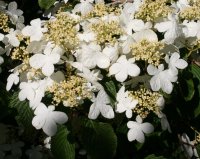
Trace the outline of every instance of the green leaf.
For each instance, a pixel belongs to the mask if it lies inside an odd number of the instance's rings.
[[[85,123],[84,121],[84,126],[82,129],[82,137],[81,139],[84,147],[91,158],[92,159],[104,159],[102,158],[108,159],[113,158],[114,154],[115,156],[117,145],[117,138],[111,125],[107,124],[108,123],[96,122],[88,119]]]
[[[199,98],[200,94],[200,83],[197,87],[198,91],[199,90],[198,94],[199,92],[198,98],[197,96],[198,103],[194,111],[194,116],[195,118],[200,115],[200,102]]]
[[[110,99],[112,105],[114,106],[114,104],[116,100],[116,95],[117,93],[115,85],[113,81],[109,81],[105,83],[105,90],[107,93]]]
[[[152,155],[149,155],[143,159],[167,159],[165,157],[161,156],[157,156],[154,154],[150,154]]]
[[[194,97],[195,92],[194,83],[192,79],[188,79],[190,80],[185,80],[187,89],[182,90],[185,92],[184,90],[188,90],[187,91],[184,95],[185,102],[186,101],[188,101],[192,100],[193,96]]]
[[[71,140],[69,133],[70,133],[68,129],[64,125],[60,125],[59,127],[58,125],[58,130],[55,136],[52,137],[51,142],[51,149],[53,154],[56,159],[75,159],[75,145]]]
[[[23,133],[23,137],[28,141],[33,141],[34,139],[34,135],[36,135],[36,130],[32,125],[32,119],[34,116],[34,114],[27,101],[19,101],[18,96],[18,92],[17,92],[13,94],[10,99],[8,107],[9,106],[11,108],[15,108],[17,111],[16,122],[17,120],[18,125],[23,127],[24,129]]]
[[[53,7],[53,4],[57,1],[55,0],[38,0],[38,3],[41,8],[46,10],[50,8],[52,5]]]
[[[194,64],[192,64],[191,67],[191,71],[196,78],[200,81],[200,67],[198,65]]]

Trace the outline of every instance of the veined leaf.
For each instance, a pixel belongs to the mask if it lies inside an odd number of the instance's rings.
[[[161,156],[157,156],[154,154],[150,154],[152,155],[149,155],[143,159],[167,159],[165,157]]]
[[[59,127],[58,125],[58,130],[55,136],[52,137],[51,142],[51,149],[53,154],[56,159],[75,159],[75,144],[70,141],[69,134],[70,133],[68,129],[66,129],[68,128],[62,125],[60,125]]]
[[[192,100],[193,97],[195,93],[194,83],[192,79],[187,80],[185,81],[187,86],[187,95],[186,93],[184,97],[185,101],[189,101]]]
[[[17,120],[18,125],[23,127],[24,131],[23,133],[23,137],[28,141],[33,141],[34,139],[34,135],[36,134],[36,130],[32,125],[32,119],[34,115],[34,114],[27,101],[19,101],[18,96],[18,92],[15,92],[10,99],[10,101],[8,106],[11,108],[15,108],[17,111],[16,122]]]
[[[198,65],[194,64],[192,64],[191,67],[191,71],[196,78],[200,81],[200,67]]]
[[[81,138],[83,145],[85,148],[89,156],[93,159],[101,159],[103,158],[108,159],[113,158],[113,157],[115,154],[117,146],[117,138],[111,125],[107,124],[108,123],[97,122],[90,120],[86,120],[86,121],[82,130],[82,138]]]
[[[38,0],[38,2],[39,6],[43,9],[47,9],[46,10],[50,8],[52,5],[53,7],[53,4],[57,1],[55,0]]]

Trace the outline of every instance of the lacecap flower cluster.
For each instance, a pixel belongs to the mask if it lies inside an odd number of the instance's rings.
[[[7,80],[7,86],[6,88],[9,92],[13,85],[19,86],[19,101],[28,100],[30,106],[34,112],[35,116],[32,121],[33,126],[37,129],[42,129],[48,136],[52,136],[56,133],[57,125],[67,122],[68,116],[63,112],[54,110],[58,106],[64,106],[75,111],[78,111],[77,107],[84,107],[85,100],[91,100],[91,105],[88,113],[88,118],[95,119],[100,115],[108,119],[115,118],[115,113],[123,113],[129,119],[127,126],[129,129],[127,136],[129,141],[136,140],[142,144],[145,140],[145,134],[153,132],[154,128],[152,124],[148,122],[143,122],[152,112],[160,119],[163,130],[171,131],[166,115],[162,111],[165,104],[165,100],[162,94],[171,94],[174,86],[178,79],[179,70],[186,68],[188,64],[186,59],[190,52],[196,50],[200,47],[200,6],[197,0],[180,0],[176,1],[162,0],[136,0],[118,5],[105,4],[103,0],[82,0],[70,11],[66,11],[67,5],[66,1],[62,3],[61,7],[47,14],[48,20],[42,20],[38,18],[31,21],[30,25],[24,26],[23,21],[22,11],[18,9],[15,2],[8,4],[0,3],[0,24],[0,40],[1,44],[0,55],[7,53],[13,61],[20,61],[20,64],[11,70],[11,73]],[[116,84],[117,90],[114,103],[111,100],[102,82],[108,78]],[[47,106],[41,99],[47,98],[48,93],[52,95],[52,104]],[[188,54],[186,55],[180,52],[180,48],[188,48]],[[0,63],[4,62],[1,56]]]

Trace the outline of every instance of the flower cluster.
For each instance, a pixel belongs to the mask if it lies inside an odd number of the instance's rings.
[[[109,119],[114,118],[116,113],[124,113],[128,119],[127,127],[129,128],[128,135],[128,141],[138,140],[136,141],[143,143],[145,139],[144,134],[153,132],[154,126],[148,122],[144,122],[150,113],[153,113],[161,120],[162,128],[170,130],[166,115],[162,111],[165,104],[165,100],[163,94],[172,94],[174,84],[178,81],[179,70],[186,68],[188,64],[186,58],[187,55],[180,53],[182,48],[192,50],[200,48],[200,26],[199,11],[200,7],[198,3],[193,1],[181,0],[169,2],[168,0],[136,0],[115,6],[108,6],[102,1],[82,0],[70,11],[66,11],[64,4],[55,14],[51,14],[49,20],[42,20],[38,18],[31,21],[30,25],[24,26],[22,19],[22,12],[16,8],[14,1],[7,6],[1,4],[0,12],[1,16],[0,39],[3,44],[1,54],[8,51],[12,60],[16,60],[22,63],[11,70],[12,72],[7,80],[7,90],[9,91],[13,85],[19,85],[19,99],[22,101],[28,99],[30,107],[34,110],[35,118],[34,116],[32,123],[36,129],[42,129],[48,136],[53,136],[56,131],[56,123],[61,124],[66,122],[68,118],[64,112],[55,111],[56,107],[61,105],[71,109],[84,106],[85,99],[91,101],[90,111],[86,113],[90,119],[96,119],[100,114],[104,117]],[[114,101],[112,103],[104,84],[105,79],[109,79],[115,83],[117,93]],[[48,98],[51,96],[51,105],[47,107],[43,99]]]

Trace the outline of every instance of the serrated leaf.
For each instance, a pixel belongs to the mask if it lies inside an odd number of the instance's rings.
[[[154,154],[150,154],[152,155],[149,155],[143,159],[167,159],[165,157],[161,156],[157,156]]]
[[[38,0],[38,3],[41,8],[46,10],[50,8],[52,6],[53,6],[56,1],[57,0]]]
[[[55,136],[52,137],[51,142],[51,150],[53,154],[56,159],[75,159],[75,144],[71,141],[69,133],[70,133],[68,129],[66,129],[68,128],[62,125],[60,125],[59,127],[58,125],[58,130]]]
[[[87,120],[84,124],[84,126],[82,129],[82,137],[81,139],[84,147],[91,158],[92,159],[113,158],[114,154],[115,156],[117,145],[117,138],[111,125],[107,124],[108,123],[96,122],[91,120]]]
[[[36,130],[35,129],[32,125],[32,121],[34,114],[27,101],[19,101],[18,97],[18,93],[17,92],[13,94],[10,99],[8,107],[9,106],[10,108],[14,108],[18,111],[17,112],[16,120],[19,126],[23,127],[24,131],[23,132],[23,137],[28,141],[33,141],[34,139],[34,135],[36,134]]]

